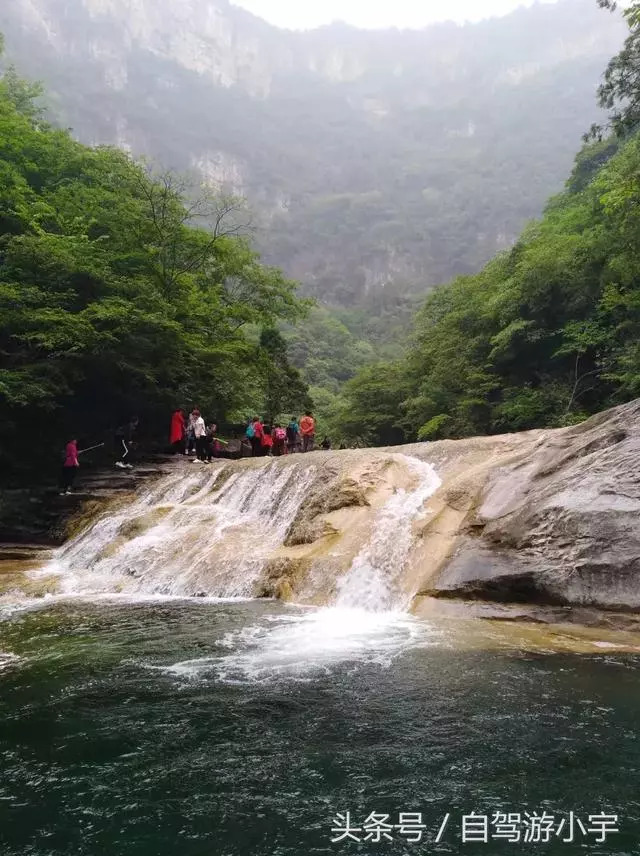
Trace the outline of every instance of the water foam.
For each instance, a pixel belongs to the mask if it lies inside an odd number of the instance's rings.
[[[425,622],[413,619],[404,611],[413,594],[403,587],[404,573],[415,541],[414,522],[421,517],[426,501],[442,483],[431,465],[397,454],[394,459],[404,463],[416,478],[416,487],[412,490],[397,490],[384,505],[374,520],[371,537],[354,560],[347,574],[339,581],[337,595],[331,607],[268,617],[259,623],[228,634],[216,643],[217,649],[228,649],[230,653],[181,662],[166,667],[166,672],[181,680],[202,679],[212,675],[226,681],[263,681],[284,677],[301,681],[346,662],[373,663],[386,668],[409,648],[442,644],[442,633]]]
[[[267,557],[281,543],[315,475],[314,466],[278,466],[274,464],[232,473],[225,479],[224,467],[188,475],[171,476],[136,499],[134,503],[104,517],[58,552],[54,560],[37,573],[59,575],[59,591],[64,594],[122,593],[131,595],[158,594],[173,596],[213,595],[219,597],[251,597]]]
[[[373,664],[386,669],[407,650],[417,647],[429,647],[442,644],[443,634],[425,622],[414,619],[406,613],[373,613],[362,610],[339,608],[324,608],[267,617],[260,622],[226,634],[215,643],[217,653],[207,657],[184,661],[160,668],[165,673],[182,681],[205,680],[213,678],[232,683],[261,682],[285,678],[300,681],[311,680],[320,673],[329,673],[338,665],[349,663],[361,665]]]

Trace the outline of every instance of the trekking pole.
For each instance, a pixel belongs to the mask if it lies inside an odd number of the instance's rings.
[[[105,443],[102,443],[95,445],[86,449],[78,451],[78,455],[97,449],[105,446]]]

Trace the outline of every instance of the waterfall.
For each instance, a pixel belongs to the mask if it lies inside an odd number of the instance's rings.
[[[59,595],[91,597],[119,594],[136,599],[149,596],[251,598],[261,593],[273,569],[294,556],[312,556],[305,580],[313,588],[320,577],[325,592],[335,591],[328,604],[318,609],[276,607],[253,624],[229,632],[214,642],[211,654],[198,659],[158,666],[181,679],[196,679],[213,671],[220,679],[250,681],[294,676],[306,681],[309,672],[353,659],[387,665],[409,647],[442,644],[439,631],[407,614],[418,576],[416,523],[425,515],[425,501],[440,487],[440,480],[431,465],[405,455],[374,452],[335,456],[299,456],[261,463],[219,464],[195,471],[181,466],[130,500],[116,504],[57,552],[53,560],[34,574],[56,575]],[[354,483],[367,490],[365,501],[341,506],[345,482],[347,501]],[[323,603],[322,599],[302,591],[301,602]],[[289,532],[297,533],[292,546],[285,546]],[[311,542],[299,543],[300,532],[306,533]],[[335,507],[339,517],[330,518]],[[332,529],[332,519],[341,529]]]
[[[337,584],[337,591],[332,603],[325,608],[280,614],[230,633],[217,641],[217,645],[229,653],[174,663],[163,669],[180,680],[197,680],[213,673],[223,680],[234,682],[253,682],[284,678],[306,681],[314,671],[324,671],[344,661],[371,663],[387,667],[408,648],[428,648],[445,644],[442,632],[425,622],[414,619],[405,612],[414,593],[406,588],[406,575],[415,543],[414,525],[424,514],[424,503],[442,483],[431,465],[403,455],[391,455],[391,460],[402,465],[413,476],[414,488],[397,488],[377,512],[372,522],[369,537]]]
[[[314,509],[344,475],[351,476],[350,458],[342,458],[328,470],[320,468],[317,458],[298,457],[253,465],[219,464],[195,471],[182,467],[140,492],[134,500],[115,506],[57,552],[53,560],[35,574],[56,576],[59,595],[86,595],[109,594],[252,598],[261,592],[269,560],[281,554],[286,537],[300,511]],[[378,500],[373,509],[362,509],[355,545],[357,552],[346,571],[333,561],[332,547],[319,545],[313,563],[313,574],[322,578],[325,586],[335,583],[334,609],[375,613],[406,610],[414,593],[406,588],[414,539],[414,524],[423,512],[425,501],[441,484],[431,465],[398,453],[384,457],[374,456],[368,464],[366,483],[387,492],[386,501]]]
[[[440,487],[441,481],[431,465],[413,458],[405,458],[408,465],[418,478],[418,487],[412,491],[402,490],[395,492],[381,510],[374,522],[372,537],[355,558],[349,571],[338,583],[338,590],[334,605],[340,608],[355,608],[371,612],[407,609],[413,593],[404,590],[402,585],[404,573],[414,541],[413,532],[414,522],[420,517],[425,501]]]
[[[104,516],[59,551],[52,563],[40,572],[59,574],[59,592],[70,594],[122,593],[182,596],[251,597],[265,562],[272,551],[282,543],[300,505],[315,476],[314,466],[278,466],[275,462],[262,467],[231,472],[228,465],[168,476],[128,505]]]

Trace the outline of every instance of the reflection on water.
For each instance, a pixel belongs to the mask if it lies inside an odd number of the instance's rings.
[[[637,853],[640,811],[636,785],[640,766],[637,726],[640,709],[637,656],[616,649],[616,637],[472,622],[421,622],[400,614],[369,615],[352,610],[297,610],[270,603],[159,601],[142,603],[73,601],[13,614],[0,623],[0,759],[0,821],[4,842],[1,856],[98,856],[159,856],[215,854],[273,856],[342,853],[504,853],[520,849],[505,842],[464,847],[453,834],[436,847],[396,841],[370,847],[330,844],[335,814],[349,810],[360,821],[370,813],[422,812],[430,832],[445,813],[544,810],[554,813],[609,811],[620,814],[621,832],[605,845],[590,844],[589,854]],[[548,855],[584,852],[583,846],[554,840],[536,848]],[[573,641],[583,653],[560,652]]]

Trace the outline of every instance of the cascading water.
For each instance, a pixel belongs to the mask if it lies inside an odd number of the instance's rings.
[[[180,678],[196,679],[211,672],[226,680],[268,680],[282,675],[307,680],[310,673],[330,668],[337,663],[356,660],[388,665],[408,647],[442,644],[442,635],[426,623],[413,620],[405,611],[414,593],[404,589],[403,578],[414,542],[413,526],[423,513],[424,502],[439,488],[441,482],[432,466],[415,459],[397,454],[394,459],[401,461],[417,480],[414,490],[396,490],[378,513],[373,523],[370,538],[352,562],[350,569],[338,582],[336,595],[331,605],[322,609],[275,616],[268,620],[228,634],[218,642],[219,647],[229,649],[229,654],[173,664],[166,671]]]
[[[225,464],[212,469],[172,473],[123,507],[110,511],[59,551],[53,561],[36,573],[58,575],[60,594],[108,594],[233,597],[252,597],[267,560],[282,543],[302,504],[310,497],[318,472],[317,466],[300,457],[294,461],[270,462],[263,466],[234,470]],[[347,573],[339,579],[332,606],[339,609],[357,609],[372,613],[406,609],[412,594],[403,588],[403,576],[414,540],[412,529],[426,501],[441,483],[431,465],[402,455],[393,455],[391,461],[402,466],[415,486],[411,489],[396,489],[374,518],[369,535]]]
[[[218,597],[251,597],[267,556],[281,543],[315,474],[315,467],[290,466],[271,465],[229,474],[224,466],[211,471],[168,476],[130,505],[101,519],[60,551],[54,561],[40,572],[60,574],[60,592],[72,594],[119,593],[189,596],[201,594]]]
[[[418,487],[412,491],[398,490],[385,504],[374,523],[372,537],[354,560],[349,571],[339,582],[335,606],[343,608],[355,608],[371,612],[406,609],[414,593],[402,590],[402,578],[414,539],[412,529],[414,522],[420,515],[426,501],[442,483],[432,466],[416,459],[406,458],[408,465],[418,478]]]
[[[118,594],[134,598],[157,596],[181,597],[198,595],[219,598],[250,598],[256,595],[267,562],[284,542],[296,515],[322,482],[317,461],[301,457],[238,469],[225,465],[196,472],[182,470],[166,477],[128,505],[104,516],[59,551],[54,560],[37,574],[58,574],[59,594],[89,596]],[[216,641],[216,655],[167,667],[177,675],[190,677],[211,671],[226,679],[259,679],[281,674],[307,676],[310,671],[354,658],[387,663],[409,646],[434,644],[439,635],[423,622],[416,622],[405,613],[414,592],[406,589],[407,570],[415,542],[414,524],[422,516],[425,503],[441,483],[432,466],[400,454],[378,461],[376,473],[383,483],[387,466],[395,467],[405,486],[392,488],[391,496],[374,513],[362,545],[346,573],[338,577],[331,603],[322,609],[292,608],[230,633]]]

